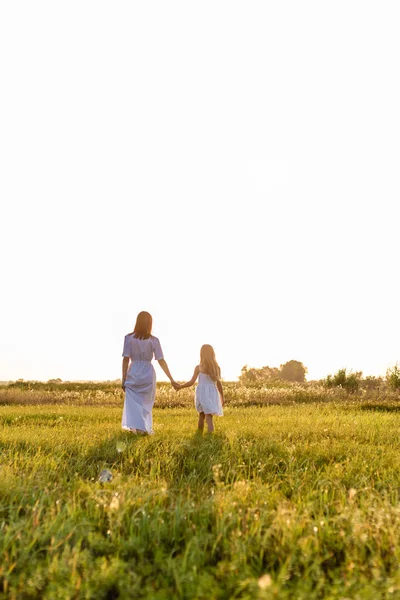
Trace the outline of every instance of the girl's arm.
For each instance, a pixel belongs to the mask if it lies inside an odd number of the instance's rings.
[[[158,362],[160,366],[169,379],[170,379],[171,383],[176,390],[178,385],[176,382],[175,382],[170,372],[167,364],[165,360],[163,359],[159,359]]]
[[[125,390],[125,384],[126,378],[129,362],[129,357],[124,357],[122,363],[122,389]]]
[[[221,403],[223,407],[224,405],[224,397],[222,385],[221,381],[217,381],[217,388],[221,398]]]
[[[197,379],[199,374],[199,366],[196,366],[192,377],[191,380],[183,384],[179,384],[179,388],[177,389],[180,389],[193,386]]]

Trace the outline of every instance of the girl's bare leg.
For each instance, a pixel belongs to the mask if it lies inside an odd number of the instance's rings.
[[[199,412],[198,426],[198,430],[202,431],[204,430],[204,426],[205,416],[203,412],[201,412],[200,414]]]
[[[206,414],[205,416],[208,428],[208,432],[211,433],[214,431],[213,416],[210,414]]]

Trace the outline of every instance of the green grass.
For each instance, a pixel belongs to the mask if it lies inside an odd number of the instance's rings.
[[[137,439],[120,430],[121,407],[41,405],[33,406],[0,406],[0,599],[141,598],[169,599],[182,598],[349,599],[400,598],[400,504],[400,415],[393,404],[374,410],[364,404],[319,404],[255,407],[228,407],[224,418],[216,420],[216,435],[196,435],[196,414],[193,408],[155,409],[155,436]],[[111,469],[113,481],[104,485],[97,481],[102,468]],[[117,443],[126,442],[124,452],[117,452]]]

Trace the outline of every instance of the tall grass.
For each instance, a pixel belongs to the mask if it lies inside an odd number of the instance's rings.
[[[0,556],[0,599],[139,598],[246,598],[291,599],[338,598],[400,598],[400,511],[399,506],[400,472],[400,415],[391,404],[376,411],[357,403],[302,404],[226,408],[226,417],[217,420],[215,436],[197,436],[195,409],[180,408],[155,410],[155,436],[137,439],[120,430],[121,407],[48,405],[0,407]],[[99,472],[106,467],[113,474],[111,483],[99,484]]]
[[[244,386],[237,382],[228,382],[223,384],[227,405],[234,407],[277,404],[284,405],[290,405],[294,403],[308,403],[339,402],[380,404],[397,403],[400,399],[400,389],[389,390],[384,388],[361,389],[356,393],[349,394],[347,388],[337,387],[331,387],[317,383],[299,384],[276,382]],[[92,383],[84,383],[68,382],[62,383],[18,382],[0,388],[0,405],[21,405],[52,404],[74,406],[122,406],[124,398],[123,392],[118,382]],[[169,383],[159,382],[157,388],[156,405],[160,408],[176,408],[191,407],[193,403],[193,389],[186,389],[176,392]]]

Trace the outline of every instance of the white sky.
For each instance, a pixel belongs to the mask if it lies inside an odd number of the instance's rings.
[[[149,310],[173,375],[178,379],[189,379],[203,343],[213,343],[226,380],[236,378],[244,364],[277,366],[293,358],[305,362],[311,378],[324,376],[344,366],[376,375],[400,359],[399,282],[400,42],[398,1],[297,1],[107,2],[101,1],[35,2],[6,0],[0,4],[0,188],[1,210],[0,379],[113,379],[119,377],[123,336],[132,329],[138,310]]]

